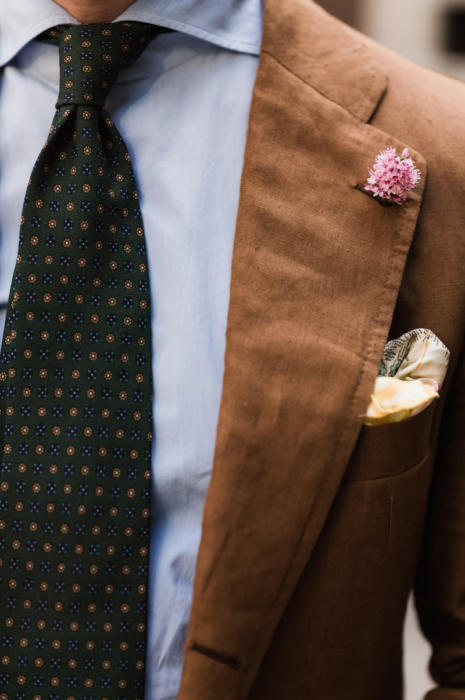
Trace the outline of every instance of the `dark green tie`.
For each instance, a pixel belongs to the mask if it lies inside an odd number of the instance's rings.
[[[133,169],[123,139],[102,106],[121,68],[132,63],[162,28],[136,23],[58,26],[40,38],[60,45],[61,82],[57,108],[48,140],[35,164],[27,189],[21,225],[19,252],[12,287],[1,354],[0,377],[0,426],[2,445],[0,488],[0,700],[143,699],[144,690],[152,416],[151,326],[149,277],[143,227]]]

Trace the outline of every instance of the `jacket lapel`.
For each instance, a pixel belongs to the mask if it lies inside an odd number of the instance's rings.
[[[246,698],[272,635],[320,533],[354,447],[388,335],[399,288],[421,203],[422,187],[418,188],[404,207],[385,207],[355,187],[364,181],[377,153],[390,144],[401,150],[407,145],[365,123],[375,110],[386,88],[386,79],[365,54],[361,38],[306,0],[266,0],[263,42],[251,109],[234,248],[223,389],[212,478],[206,502],[179,700],[242,700]],[[410,150],[425,177],[427,167],[421,155]]]

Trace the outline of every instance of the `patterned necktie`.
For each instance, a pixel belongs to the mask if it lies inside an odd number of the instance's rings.
[[[152,431],[151,402],[152,398],[150,293],[144,233],[133,169],[123,139],[102,106],[121,68],[135,60],[153,38],[166,29],[137,23],[58,26],[40,37],[60,46],[61,82],[56,114],[46,143],[34,167],[28,186],[23,210],[18,257],[10,297],[0,364],[0,432],[2,439],[0,490],[0,700],[117,700],[143,699],[149,535],[150,470]]]

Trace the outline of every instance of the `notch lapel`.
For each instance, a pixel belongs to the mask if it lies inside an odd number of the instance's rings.
[[[390,144],[401,150],[407,145],[367,124],[386,88],[386,78],[365,56],[360,37],[304,0],[266,0],[262,49],[252,101],[233,256],[223,388],[212,477],[206,502],[179,700],[245,700],[272,635],[320,533],[354,447],[388,335],[399,288],[420,208],[427,165],[421,155],[410,149],[424,179],[405,206],[384,207],[355,187],[364,182],[377,153]]]

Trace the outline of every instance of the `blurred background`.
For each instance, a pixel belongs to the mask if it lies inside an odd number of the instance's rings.
[[[317,0],[327,10],[388,47],[419,63],[465,81],[465,0]]]
[[[316,0],[328,11],[391,49],[421,64],[465,81],[465,0]],[[405,700],[422,700],[426,691],[434,685],[427,670],[430,653],[430,647],[419,630],[412,600],[410,599],[404,637]]]

